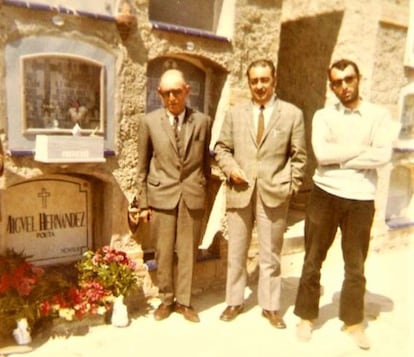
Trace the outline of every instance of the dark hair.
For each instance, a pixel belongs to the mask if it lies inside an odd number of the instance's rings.
[[[263,59],[259,59],[254,61],[248,66],[246,73],[246,74],[249,79],[249,71],[254,67],[259,67],[257,66],[265,67],[269,67],[271,70],[271,74],[274,79],[276,76],[276,69],[274,64],[271,60]]]
[[[350,60],[346,59],[341,59],[331,64],[331,65],[328,70],[328,77],[330,81],[331,79],[331,70],[335,68],[340,70],[343,71],[346,67],[351,66],[353,67],[358,78],[360,75],[359,69],[356,63]]]

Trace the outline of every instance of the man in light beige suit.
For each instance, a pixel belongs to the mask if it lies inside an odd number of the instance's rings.
[[[247,71],[248,82],[253,100],[235,106],[228,111],[224,120],[218,140],[215,146],[216,160],[228,179],[226,197],[229,239],[228,244],[228,261],[226,291],[226,308],[220,317],[223,321],[230,321],[243,311],[244,293],[247,275],[246,268],[246,259],[254,223],[256,223],[259,246],[259,263],[258,302],[262,309],[262,314],[275,328],[286,328],[283,318],[279,312],[281,287],[281,253],[290,197],[297,193],[303,179],[306,160],[305,135],[303,114],[297,107],[276,97],[275,93],[276,79],[276,72],[273,62],[266,60],[259,60],[250,64]]]
[[[141,220],[150,222],[151,237],[156,241],[157,280],[161,301],[160,305],[154,312],[155,320],[164,320],[174,311],[182,314],[188,321],[199,322],[199,317],[191,304],[191,293],[195,256],[200,239],[202,219],[204,214],[206,195],[206,185],[210,170],[209,144],[211,135],[211,121],[209,117],[186,106],[186,101],[190,88],[181,71],[170,69],[161,76],[158,92],[165,106],[148,114],[140,121],[139,138],[138,190],[137,194]],[[175,278],[175,253],[177,258],[176,273]]]

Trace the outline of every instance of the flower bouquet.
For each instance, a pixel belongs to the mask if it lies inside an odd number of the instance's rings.
[[[112,295],[116,297],[121,295],[126,296],[137,284],[138,279],[136,272],[136,266],[135,262],[128,258],[127,253],[113,249],[108,246],[97,249],[95,252],[90,250],[85,252],[81,261],[76,266],[78,270],[79,274],[78,278],[80,285],[90,282],[97,282],[102,285],[103,288],[111,292]]]
[[[110,292],[104,289],[100,283],[92,281],[83,283],[81,286],[72,286],[54,295],[49,299],[43,301],[40,306],[40,312],[42,316],[46,316],[59,317],[69,321],[82,318],[88,315],[104,315],[111,307],[112,296]]]
[[[28,261],[28,256],[8,249],[0,258],[0,335],[12,331],[18,321],[25,318],[29,329],[42,320],[59,317],[68,320],[79,319],[89,315],[104,314],[109,310],[126,312],[126,308],[123,304],[123,299],[133,288],[137,287],[137,279],[135,262],[128,258],[125,252],[119,251],[105,246],[94,252],[90,250],[84,253],[83,257],[75,266],[77,273],[76,278],[71,278],[51,268],[44,269],[36,266]],[[124,317],[115,325],[126,326],[128,319]],[[118,301],[122,305],[117,305]]]
[[[44,269],[34,265],[28,261],[29,256],[16,252],[11,249],[7,249],[4,255],[0,255],[0,313],[1,329],[0,333],[7,333],[13,329],[19,320],[26,319],[29,328],[33,327],[36,322],[43,317],[40,308],[43,300],[52,296],[68,284],[62,278],[54,273],[46,274]]]
[[[96,251],[89,251],[85,252],[81,261],[76,266],[79,273],[79,283],[81,286],[85,284],[100,284],[105,291],[109,292],[113,297],[113,307],[111,320],[112,324],[119,327],[123,327],[128,325],[128,315],[127,308],[123,300],[131,290],[137,287],[138,278],[136,272],[136,263],[129,258],[125,252],[113,249],[108,246],[104,246]]]
[[[41,313],[46,316],[51,315],[63,318],[69,321],[82,318],[88,315],[103,315],[108,311],[112,309],[116,297],[121,297],[121,300],[137,283],[137,276],[135,272],[135,263],[127,257],[126,253],[112,249],[107,245],[95,251],[89,250],[85,252],[81,260],[75,264],[77,272],[77,284],[57,293],[49,299],[42,302],[41,307]]]

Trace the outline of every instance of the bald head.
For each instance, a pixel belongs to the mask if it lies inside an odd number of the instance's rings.
[[[184,76],[182,72],[176,69],[169,69],[163,73],[160,79],[159,89],[160,88],[164,88],[162,87],[173,85],[171,84],[181,85],[181,86],[186,84],[186,82]]]
[[[189,93],[190,89],[189,85],[187,84],[183,74],[181,71],[174,69],[170,69],[163,73],[160,79],[160,83],[158,88],[158,92],[162,98],[165,108],[174,115],[178,115],[184,111],[187,97]]]

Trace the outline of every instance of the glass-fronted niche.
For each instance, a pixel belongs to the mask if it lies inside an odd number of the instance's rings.
[[[95,134],[103,137],[105,150],[113,151],[114,147],[114,127],[115,105],[114,101],[115,75],[115,56],[110,52],[81,40],[50,36],[37,36],[24,38],[7,44],[5,49],[7,114],[8,141],[9,150],[13,153],[33,152],[37,135],[71,135],[75,125],[79,126],[78,130],[83,135]]]
[[[64,55],[35,55],[21,57],[22,81],[23,85],[22,98],[22,126],[25,134],[32,133],[39,134],[50,133],[54,134],[61,133],[70,133],[76,124],[86,134],[91,132],[99,134],[103,134],[104,129],[102,101],[104,90],[104,68],[102,64],[87,59]]]

